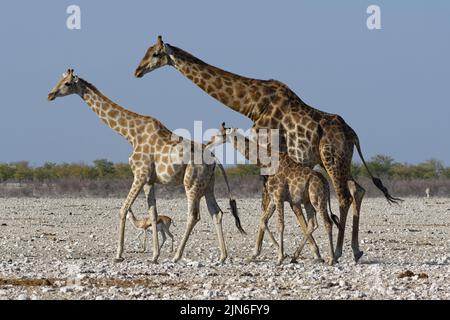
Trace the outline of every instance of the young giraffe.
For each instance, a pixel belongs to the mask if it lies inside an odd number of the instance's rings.
[[[190,234],[196,223],[200,220],[199,205],[201,198],[205,197],[209,213],[214,219],[220,250],[220,262],[226,260],[227,254],[222,229],[222,211],[218,205],[214,195],[214,174],[216,162],[196,164],[191,161],[179,163],[176,159],[184,159],[183,150],[179,149],[181,138],[176,136],[159,121],[151,117],[140,115],[125,109],[110,100],[91,84],[75,75],[73,71],[69,69],[49,94],[48,99],[52,102],[55,98],[74,94],[78,94],[100,118],[104,122],[111,128],[125,138],[133,147],[133,153],[128,160],[134,175],[134,180],[130,191],[120,211],[119,241],[115,261],[122,262],[125,226],[127,213],[143,188],[145,193],[152,225],[153,241],[153,262],[156,262],[159,256],[159,250],[157,228],[157,213],[154,187],[155,183],[164,184],[184,185],[188,203],[188,220],[184,235],[173,260],[178,261],[181,257]],[[236,204],[230,195],[230,204],[236,225],[240,232],[244,233],[238,216]],[[188,140],[184,140],[192,149],[205,147]],[[222,165],[218,163],[220,169],[224,172]]]
[[[140,219],[135,216],[131,208],[128,213],[128,218],[131,222],[135,229],[141,231],[136,239],[139,240],[143,235],[142,249],[144,253],[146,250],[147,234],[147,230],[152,227],[152,223],[150,217]],[[173,247],[174,237],[170,231],[170,227],[173,223],[171,218],[167,216],[163,215],[158,215],[157,220],[157,230],[160,234],[161,232],[162,240],[160,247],[160,251],[161,250],[166,240],[166,233],[171,239],[171,248],[170,252],[173,252]]]
[[[263,211],[260,220],[256,245],[253,259],[260,255],[264,231],[266,229],[272,241],[278,249],[278,264],[281,264],[285,256],[283,243],[284,223],[284,202],[287,202],[301,214],[301,203],[304,204],[308,217],[308,226],[302,242],[293,257],[293,261],[296,261],[306,241],[312,234],[317,227],[316,211],[320,213],[324,222],[329,241],[329,258],[328,262],[331,266],[334,262],[334,246],[332,238],[332,223],[327,208],[328,204],[334,223],[339,227],[339,218],[331,213],[330,192],[328,183],[321,173],[300,165],[292,160],[287,153],[279,153],[277,157],[271,158],[279,161],[275,174],[265,177],[263,200]],[[248,160],[256,159],[258,167],[266,167],[260,160],[258,145],[237,131],[238,129],[225,128],[224,122],[219,131],[206,146],[210,148],[228,142]],[[279,245],[266,225],[276,209],[278,217]],[[304,219],[303,214],[300,219]]]
[[[390,195],[387,189],[380,180],[372,175],[366,164],[362,154],[357,134],[340,116],[320,111],[306,104],[287,86],[281,82],[274,80],[260,80],[243,77],[220,69],[204,62],[183,50],[165,43],[159,35],[156,44],[150,47],[135,72],[135,76],[141,78],[147,73],[166,65],[171,65],[208,94],[233,110],[244,115],[253,121],[253,127],[256,131],[262,128],[280,130],[282,152],[286,151],[294,161],[304,166],[312,168],[316,165],[321,165],[327,172],[330,177],[336,192],[339,203],[341,227],[339,231],[336,250],[336,259],[342,255],[345,226],[349,208],[353,203],[353,221],[352,246],[354,258],[356,263],[364,253],[359,249],[359,242],[358,238],[360,209],[365,190],[353,179],[351,172],[351,164],[354,145],[357,150],[374,183],[391,204],[401,200]],[[310,241],[311,249],[315,244]],[[306,225],[301,226],[306,232]]]

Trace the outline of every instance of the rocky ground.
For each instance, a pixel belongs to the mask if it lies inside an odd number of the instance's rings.
[[[353,262],[350,244],[351,217],[348,221],[344,255],[334,267],[314,262],[307,247],[303,253],[304,259],[293,265],[288,258],[281,266],[275,266],[276,254],[267,237],[259,261],[248,263],[247,258],[252,254],[258,220],[260,204],[258,199],[243,199],[238,201],[242,222],[249,235],[243,236],[238,233],[228,209],[223,220],[229,257],[223,266],[217,263],[218,251],[213,224],[202,202],[202,219],[195,229],[187,245],[183,260],[176,264],[172,263],[169,242],[163,249],[159,264],[150,264],[151,252],[140,253],[136,239],[137,231],[127,224],[124,262],[117,264],[113,262],[117,238],[118,212],[123,199],[0,199],[0,299],[246,299],[450,299],[450,199],[437,198],[427,199],[410,198],[400,205],[389,206],[384,199],[365,199],[361,219],[360,242],[365,254],[358,265]],[[184,228],[186,207],[184,199],[158,201],[159,213],[173,217],[176,225],[172,230],[178,243]],[[291,254],[301,237],[291,211],[286,210],[286,251]],[[323,225],[319,219],[320,226],[315,235],[324,257],[328,253]],[[140,198],[134,208],[135,213],[145,213],[144,201]],[[227,209],[227,200],[220,200],[220,206]],[[333,199],[333,209],[337,212],[337,203]],[[273,220],[271,226],[275,230]]]

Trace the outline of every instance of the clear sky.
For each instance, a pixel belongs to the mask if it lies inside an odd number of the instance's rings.
[[[402,162],[416,163],[432,158],[440,159],[450,166],[450,0],[421,1],[367,1],[363,0],[333,1],[316,0],[304,1],[245,1],[239,0],[215,1],[81,1],[41,1],[5,0],[0,4],[0,85],[1,89],[0,126],[0,163],[27,160],[36,166],[46,162],[90,162],[101,157],[116,161],[127,161],[131,149],[126,141],[103,124],[78,96],[65,97],[52,103],[46,101],[47,94],[68,67],[72,67],[80,76],[96,85],[103,93],[126,108],[158,118],[171,129],[184,128],[192,130],[194,120],[202,120],[205,128],[217,127],[223,120],[233,127],[249,128],[251,122],[208,96],[173,68],[165,67],[141,79],[134,78],[133,73],[148,46],[154,43],[158,34],[163,35],[165,41],[188,51],[207,62],[232,72],[260,79],[274,78],[285,82],[305,101],[316,108],[341,115],[358,132],[366,158],[378,154],[387,154]],[[81,30],[68,30],[66,26],[66,9],[71,3],[81,6]],[[381,30],[368,30],[366,9],[371,3],[381,7]]]

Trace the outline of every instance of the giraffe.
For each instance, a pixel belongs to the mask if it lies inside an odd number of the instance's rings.
[[[130,207],[128,214],[128,218],[132,224],[137,230],[141,231],[136,239],[139,240],[143,236],[142,248],[142,252],[146,252],[147,230],[152,227],[152,223],[150,217],[140,219],[135,216],[131,208]],[[173,247],[174,237],[170,231],[170,226],[174,223],[170,217],[163,215],[158,215],[157,220],[157,229],[159,233],[161,233],[162,238],[162,242],[160,246],[160,250],[161,250],[166,240],[166,233],[171,239],[171,248],[170,252],[173,252]]]
[[[220,262],[224,262],[227,256],[227,252],[222,231],[222,211],[217,203],[214,193],[214,175],[216,163],[225,175],[223,167],[217,160],[209,164],[205,161],[199,164],[189,161],[180,163],[177,158],[183,159],[182,150],[177,149],[182,139],[176,136],[159,121],[154,118],[137,114],[127,110],[113,102],[99,91],[96,87],[74,74],[73,69],[69,69],[48,96],[48,100],[52,101],[59,97],[75,94],[80,96],[105,124],[125,138],[132,145],[133,149],[129,162],[134,178],[130,191],[120,210],[119,238],[115,262],[123,261],[123,252],[126,217],[129,210],[142,189],[145,193],[152,227],[153,239],[153,263],[157,262],[159,255],[159,250],[157,228],[157,214],[155,194],[155,184],[163,184],[184,185],[188,204],[188,219],[184,235],[173,259],[174,262],[180,260],[191,231],[200,218],[199,211],[199,203],[201,198],[205,198],[208,210],[214,220],[220,251]],[[228,183],[231,211],[237,227],[241,233],[245,233],[241,226],[235,201],[232,197]],[[187,140],[183,140],[193,148],[203,148],[206,146]]]
[[[276,80],[261,80],[248,78],[228,72],[206,63],[187,52],[181,49],[163,42],[162,37],[158,36],[157,43],[148,49],[135,72],[136,77],[141,78],[146,74],[166,65],[172,66],[208,94],[228,107],[252,120],[254,129],[277,129],[280,133],[280,151],[287,152],[294,161],[304,166],[312,167],[319,165],[325,169],[330,178],[335,189],[339,205],[341,227],[339,230],[335,254],[337,260],[342,254],[345,229],[348,211],[352,204],[353,210],[352,248],[355,262],[359,260],[363,254],[359,247],[358,235],[359,231],[360,208],[365,191],[353,178],[351,172],[351,164],[354,146],[357,151],[373,182],[391,204],[402,200],[391,195],[380,179],[372,175],[363,157],[358,137],[354,130],[338,115],[323,112],[306,104],[285,84]]]
[[[262,206],[263,213],[261,215],[253,260],[260,255],[264,231],[267,230],[270,238],[278,250],[278,260],[276,264],[280,265],[285,258],[283,241],[284,225],[284,202],[288,202],[293,209],[299,222],[304,220],[300,203],[304,204],[308,217],[307,231],[302,242],[294,255],[292,262],[296,261],[307,240],[317,228],[316,212],[320,213],[324,222],[329,242],[329,255],[328,264],[332,265],[334,261],[334,247],[332,233],[332,220],[339,227],[339,218],[331,213],[330,192],[328,183],[321,173],[300,165],[292,160],[287,153],[280,153],[275,157],[279,162],[276,172],[272,175],[267,176],[263,186],[266,191],[263,195]],[[257,159],[256,164],[260,167],[266,166],[259,160],[258,151],[258,144],[242,134],[235,128],[225,128],[225,123],[223,123],[218,133],[212,137],[206,147],[210,148],[228,142],[248,160]],[[279,245],[267,227],[269,220],[276,210],[278,219]],[[330,210],[331,220],[328,213],[327,206]]]

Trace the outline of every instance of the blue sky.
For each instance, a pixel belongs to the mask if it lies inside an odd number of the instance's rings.
[[[187,50],[207,62],[232,72],[255,78],[280,80],[288,84],[304,101],[322,110],[342,115],[359,135],[366,158],[378,154],[387,154],[402,162],[416,163],[432,158],[440,159],[450,166],[449,120],[450,116],[450,1],[440,1],[237,1],[131,1],[123,2],[101,1],[2,1],[0,15],[1,63],[0,82],[2,91],[0,138],[0,163],[27,160],[36,166],[45,162],[90,162],[101,157],[117,161],[127,161],[131,149],[126,141],[103,124],[78,96],[59,99],[52,103],[46,101],[47,94],[68,67],[72,67],[83,78],[93,83],[109,97],[129,109],[158,118],[171,129],[186,128],[193,131],[194,120],[202,120],[205,128],[217,127],[223,120],[235,127],[249,128],[251,122],[208,96],[172,68],[163,68],[139,80],[133,77],[133,72],[148,46],[161,34],[166,42]],[[80,5],[82,12],[82,29],[74,31],[66,29],[66,8],[72,4]],[[381,7],[382,30],[369,31],[366,26],[366,9],[372,3]]]

